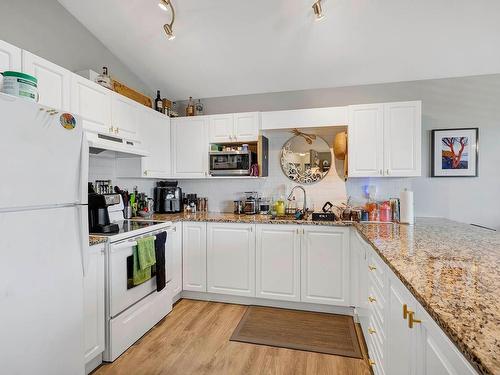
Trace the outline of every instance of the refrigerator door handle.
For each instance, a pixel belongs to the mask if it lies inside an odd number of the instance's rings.
[[[79,236],[80,234],[80,247],[82,267],[83,277],[85,277],[87,273],[89,265],[89,242],[88,219],[88,210],[86,205],[80,205],[82,206],[77,206],[77,210],[78,220],[80,231]]]
[[[88,186],[89,164],[89,144],[86,136],[86,132],[83,130],[82,137],[81,151],[80,170],[80,174],[79,197],[79,204],[86,204],[88,200],[88,191],[87,184]]]

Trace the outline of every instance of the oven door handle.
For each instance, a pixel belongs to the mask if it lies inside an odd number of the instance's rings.
[[[113,253],[123,249],[135,246],[137,246],[137,241],[133,240],[130,240],[116,244],[111,245],[111,253]],[[173,226],[165,229],[165,231],[170,232],[175,232],[177,227]],[[156,239],[156,236],[153,236],[154,239]]]

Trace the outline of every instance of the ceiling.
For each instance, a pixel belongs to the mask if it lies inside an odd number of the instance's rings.
[[[163,94],[173,99],[198,98],[343,86],[495,73],[500,73],[500,21],[500,0],[323,0],[323,7],[326,18],[316,23],[311,7],[313,0],[172,0],[177,14],[174,26],[175,40],[168,41],[161,26],[170,21],[170,14],[160,10],[157,0],[58,0],[61,4],[83,24],[152,89],[161,89]]]

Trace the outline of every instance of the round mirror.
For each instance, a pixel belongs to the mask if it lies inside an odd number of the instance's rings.
[[[316,136],[310,137],[306,137],[300,135],[290,138],[283,146],[281,152],[281,166],[284,173],[290,180],[302,184],[312,184],[321,181],[328,173],[330,169],[332,161],[331,149],[326,141],[320,137]]]

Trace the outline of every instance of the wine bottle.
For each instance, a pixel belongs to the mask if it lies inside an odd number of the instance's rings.
[[[161,99],[160,90],[157,90],[157,96],[155,100],[154,107],[155,110],[162,113],[164,112],[163,109],[163,100]]]

